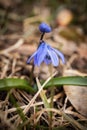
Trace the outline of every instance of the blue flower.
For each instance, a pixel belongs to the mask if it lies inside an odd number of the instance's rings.
[[[28,57],[27,64],[29,64],[33,58],[34,62],[34,65],[39,66],[41,66],[39,65],[43,62],[45,62],[47,65],[52,63],[53,65],[53,66],[57,67],[59,64],[59,59],[61,59],[63,63],[65,63],[65,59],[63,54],[58,50],[53,48],[49,45],[47,44],[43,41],[42,41],[36,52],[29,58]]]
[[[50,26],[43,22],[39,25],[39,30],[44,33],[48,33],[52,31],[50,30],[52,30]]]

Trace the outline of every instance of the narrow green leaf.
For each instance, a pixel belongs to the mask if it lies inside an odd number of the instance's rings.
[[[56,86],[65,85],[69,85],[82,86],[87,86],[87,77],[75,76],[69,76],[67,77],[58,77],[54,78],[47,83],[45,87],[46,88],[48,88],[54,85]]]
[[[25,90],[31,93],[35,92],[35,90],[30,86],[28,81],[24,79],[14,78],[3,78],[5,79],[0,79],[0,90],[8,90],[13,88],[17,88],[20,89]]]

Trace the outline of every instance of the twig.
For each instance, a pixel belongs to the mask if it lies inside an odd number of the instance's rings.
[[[22,38],[20,39],[16,42],[17,43],[12,46],[4,50],[0,51],[0,55],[1,54],[7,53],[14,50],[18,48],[24,43],[24,39]]]
[[[56,102],[56,100],[62,96],[64,94],[62,92],[58,94],[54,96],[54,97],[53,101]],[[35,106],[33,107],[43,105],[43,102],[37,102],[39,103],[35,103],[31,105],[32,107]],[[10,113],[14,112],[18,109],[14,108],[10,108],[12,109],[8,109],[7,112]],[[22,109],[24,109],[28,106],[26,105],[22,106],[19,107]],[[51,99],[51,98],[49,98],[48,101],[49,104]]]

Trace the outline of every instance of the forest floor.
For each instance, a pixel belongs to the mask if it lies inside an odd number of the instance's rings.
[[[64,26],[58,25],[56,22],[56,18],[52,17],[50,8],[43,5],[43,3],[34,4],[32,3],[31,5],[27,3],[25,4],[21,3],[17,5],[13,5],[13,8],[0,7],[0,15],[1,19],[0,24],[0,74],[0,80],[8,78],[16,78],[25,79],[29,81],[32,87],[35,87],[36,83],[35,78],[35,74],[32,73],[32,64],[27,65],[26,62],[28,57],[32,55],[33,52],[37,49],[39,42],[41,34],[38,28],[39,24],[44,21],[49,24],[52,28],[52,33],[46,34],[44,38],[47,43],[51,45],[51,46],[60,50],[64,53],[66,61],[65,65],[60,64],[60,66],[56,68],[52,68],[59,72],[56,76],[87,76],[87,40],[86,35],[80,27],[72,25],[72,24]],[[4,90],[0,90],[0,129],[5,130],[23,130],[29,130],[29,129],[33,130],[38,129],[42,130],[44,129],[48,129],[49,123],[49,117],[47,112],[44,107],[43,103],[39,95],[26,115],[22,119],[26,117],[27,120],[23,123],[20,117],[21,110],[24,110],[29,102],[31,101],[35,94],[35,93],[31,94],[24,90],[12,88],[10,91]],[[53,102],[54,102],[54,106],[52,110],[53,111],[52,128],[56,130],[56,129],[61,130],[84,130],[84,128],[87,128],[87,105],[85,104],[87,101],[87,88],[83,93],[79,93],[79,98],[86,98],[85,101],[80,100],[76,100],[78,95],[77,95],[72,102],[71,95],[68,95],[66,91],[66,85],[58,88],[55,87],[54,93],[54,97]],[[43,64],[40,68],[40,72],[38,76],[40,80],[46,80],[50,72],[47,66]],[[47,97],[50,102],[50,88],[43,91],[47,96]],[[34,72],[36,73],[38,72],[38,68],[34,68]],[[59,110],[56,113],[55,109]],[[61,110],[64,112],[61,114]],[[84,94],[86,95],[83,97]],[[11,96],[9,96],[12,95],[12,99]],[[79,90],[74,90],[77,91]]]

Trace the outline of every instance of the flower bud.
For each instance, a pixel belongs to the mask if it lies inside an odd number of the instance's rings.
[[[39,25],[39,30],[44,33],[48,33],[52,31],[50,30],[52,30],[50,26],[43,22]]]

